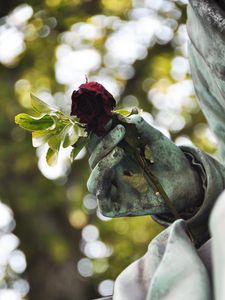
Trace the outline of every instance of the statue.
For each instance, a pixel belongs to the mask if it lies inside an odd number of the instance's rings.
[[[154,162],[152,169],[154,173],[159,179],[180,215],[180,219],[175,220],[162,198],[155,193],[151,186],[141,192],[129,186],[125,178],[135,167],[130,159],[124,158],[124,152],[118,145],[123,138],[125,130],[119,124],[103,138],[97,137],[91,139],[90,148],[92,154],[89,161],[92,171],[87,184],[89,191],[96,194],[101,212],[106,216],[115,217],[121,216],[152,215],[155,221],[163,225],[167,228],[156,237],[151,242],[145,255],[122,272],[116,279],[113,296],[105,299],[122,300],[191,300],[208,300],[213,299],[220,300],[225,299],[225,242],[223,234],[225,227],[225,169],[223,165],[205,153],[197,149],[189,147],[178,147],[174,144],[161,133],[149,125],[139,117],[131,117],[131,122],[135,124],[140,138],[147,140],[152,149]],[[225,156],[225,17],[225,0],[191,0],[188,9],[188,30],[190,38],[189,53],[192,74],[196,92],[202,109],[211,128],[219,140],[219,150],[222,162]],[[209,233],[210,228],[212,239]]]

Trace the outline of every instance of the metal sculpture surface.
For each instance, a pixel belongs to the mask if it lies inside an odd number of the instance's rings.
[[[92,139],[90,163],[92,170],[88,183],[89,190],[97,195],[99,205],[103,214],[111,217],[150,214],[158,222],[168,227],[151,242],[147,253],[122,272],[116,280],[112,299],[117,300],[180,300],[208,300],[213,299],[220,300],[225,299],[225,241],[224,237],[225,219],[225,169],[223,164],[225,159],[225,0],[190,0],[188,10],[189,56],[194,84],[201,108],[206,117],[210,127],[218,138],[221,163],[200,150],[189,147],[178,147],[163,135],[139,117],[135,117],[131,120],[136,125],[140,139],[147,140],[153,152],[154,162],[152,168],[181,216],[180,220],[175,220],[162,198],[155,193],[151,186],[140,188],[141,177],[136,178],[139,182],[138,189],[130,186],[126,178],[130,172],[138,172],[137,167],[124,154],[119,145],[124,135],[124,128],[117,126],[104,139]],[[208,228],[211,229],[211,239]]]

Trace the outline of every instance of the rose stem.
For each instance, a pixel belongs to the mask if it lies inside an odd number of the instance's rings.
[[[137,150],[132,147],[127,141],[123,140],[119,145],[120,146],[125,150],[128,150],[128,152],[132,153],[135,159],[139,166],[143,169],[146,180],[151,184],[155,193],[159,193],[162,197],[170,210],[176,219],[179,219],[180,217],[175,207],[163,188],[158,179],[151,171],[146,160],[139,154]]]
[[[164,189],[156,176],[152,173],[148,164],[148,163],[144,157],[140,155],[138,151],[134,148],[125,140],[124,140],[119,143],[119,145],[123,149],[133,155],[134,158],[136,162],[141,168],[144,172],[144,175],[147,181],[152,187],[155,193],[159,193],[162,197],[170,210],[174,216],[175,220],[180,219],[180,216],[172,202],[166,193]],[[187,234],[189,237],[192,243],[196,246],[195,240],[191,231],[187,225],[186,230]]]
[[[147,171],[147,178],[150,177],[150,179],[151,183],[155,185],[156,188],[158,188],[158,192],[160,193],[164,200],[176,219],[180,219],[181,218],[175,207],[170,199],[166,193],[158,179],[151,171],[147,161],[146,161],[144,157],[143,157],[137,152],[136,154],[138,159],[142,159],[141,160],[144,167],[142,168]],[[186,224],[187,228],[186,228],[187,230],[186,231],[192,243],[196,245],[195,242],[195,240],[191,231]]]

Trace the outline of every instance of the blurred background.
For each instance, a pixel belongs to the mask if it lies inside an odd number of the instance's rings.
[[[195,145],[212,154],[216,151],[216,140],[208,127],[196,101],[187,57],[186,0],[31,0],[26,2],[17,0],[1,0],[0,8],[0,144],[0,300],[18,300],[22,299],[37,300],[86,300],[112,294],[114,279],[129,264],[144,254],[151,239],[163,229],[153,222],[149,216],[128,218],[111,219],[103,217],[98,211],[95,197],[87,192],[86,184],[90,171],[88,165],[88,156],[83,150],[79,155],[78,159],[71,165],[68,158],[68,151],[62,150],[56,167],[48,167],[45,161],[45,147],[41,147],[36,150],[32,147],[30,134],[14,125],[14,116],[21,112],[31,113],[30,100],[29,96],[31,91],[50,104],[56,104],[65,112],[70,113],[70,98],[72,91],[85,81],[85,76],[102,84],[113,94],[118,102],[118,107],[138,106],[144,109],[142,115],[146,121],[158,128],[178,145],[182,144]]]

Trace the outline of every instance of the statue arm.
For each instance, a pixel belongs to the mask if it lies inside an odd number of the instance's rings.
[[[151,168],[162,184],[169,197],[179,211],[180,217],[186,220],[195,239],[197,245],[201,245],[209,238],[208,227],[208,220],[210,212],[218,196],[223,190],[225,186],[225,169],[223,165],[205,153],[197,149],[189,147],[178,147],[157,130],[152,127],[139,117],[135,117],[132,121],[136,124],[141,138],[145,138],[152,150],[155,162]],[[101,212],[105,215],[111,217],[138,215],[153,215],[153,218],[159,223],[166,226],[170,225],[175,219],[168,209],[167,205],[161,197],[157,197],[150,186],[143,186],[141,172],[126,153],[118,146],[125,134],[125,130],[121,130],[122,125],[118,125],[108,133],[105,137],[98,140],[92,136],[92,154],[89,161],[92,169],[91,175],[88,181],[88,187],[89,191],[96,194]],[[130,172],[130,179],[133,176],[138,176],[137,186],[130,186],[129,182],[125,179]]]
[[[187,222],[200,244],[209,238],[208,227],[208,221],[210,213],[218,197],[225,187],[225,169],[223,165],[225,157],[225,1],[199,0],[190,0],[188,8],[188,17],[187,28],[190,39],[189,46],[189,58],[194,86],[200,106],[207,120],[210,127],[218,139],[219,147],[219,151],[222,163],[221,164],[205,153],[193,148],[183,147],[181,148],[190,158],[190,163],[195,165],[201,175],[204,192],[204,198],[202,203],[194,215],[189,218]],[[160,224],[168,225],[162,217],[154,217]]]
[[[219,147],[219,151],[222,161],[225,157],[225,9],[214,0],[191,0],[188,9],[188,17],[187,28],[190,39],[189,46],[189,59],[191,68],[191,72],[196,93],[198,98],[199,104],[206,118],[211,129],[215,134],[218,139]]]
[[[197,239],[200,245],[208,239],[208,218],[211,210],[218,196],[223,190],[225,186],[225,170],[223,166],[205,153],[195,149],[183,147],[180,149],[155,129],[139,118],[133,121],[137,127],[141,139],[147,141],[153,152],[155,163],[152,167],[153,173],[157,176],[168,195],[182,216],[186,220]],[[97,195],[99,206],[103,214],[110,217],[151,214],[159,222],[167,225],[174,221],[169,212],[165,202],[152,191],[151,186],[146,187],[141,176],[141,172],[118,145],[123,138],[126,131],[120,127],[112,129],[100,142],[93,137],[90,161],[92,172],[88,182],[88,190]],[[195,89],[202,109],[211,128],[219,139],[219,147],[223,158],[225,149],[225,37],[224,33],[225,23],[225,16],[223,10],[215,1],[207,0],[191,0],[188,10],[188,30],[190,38],[189,56]],[[132,176],[136,186],[130,185],[127,177]]]
[[[195,238],[198,246],[202,245],[209,237],[208,222],[210,214],[215,203],[218,197],[225,188],[225,167],[220,163],[216,160],[204,152],[196,148],[184,146],[181,146],[181,149],[185,154],[189,161],[193,166],[196,170],[201,178],[202,183],[202,187],[204,190],[204,196],[200,205],[195,207],[191,206],[186,210],[182,214],[183,218],[187,220],[187,223]],[[168,216],[158,215],[153,215],[153,219],[160,224],[167,227],[173,222],[173,218]],[[196,199],[196,203],[199,203],[198,199]],[[190,189],[192,188],[190,185]]]

